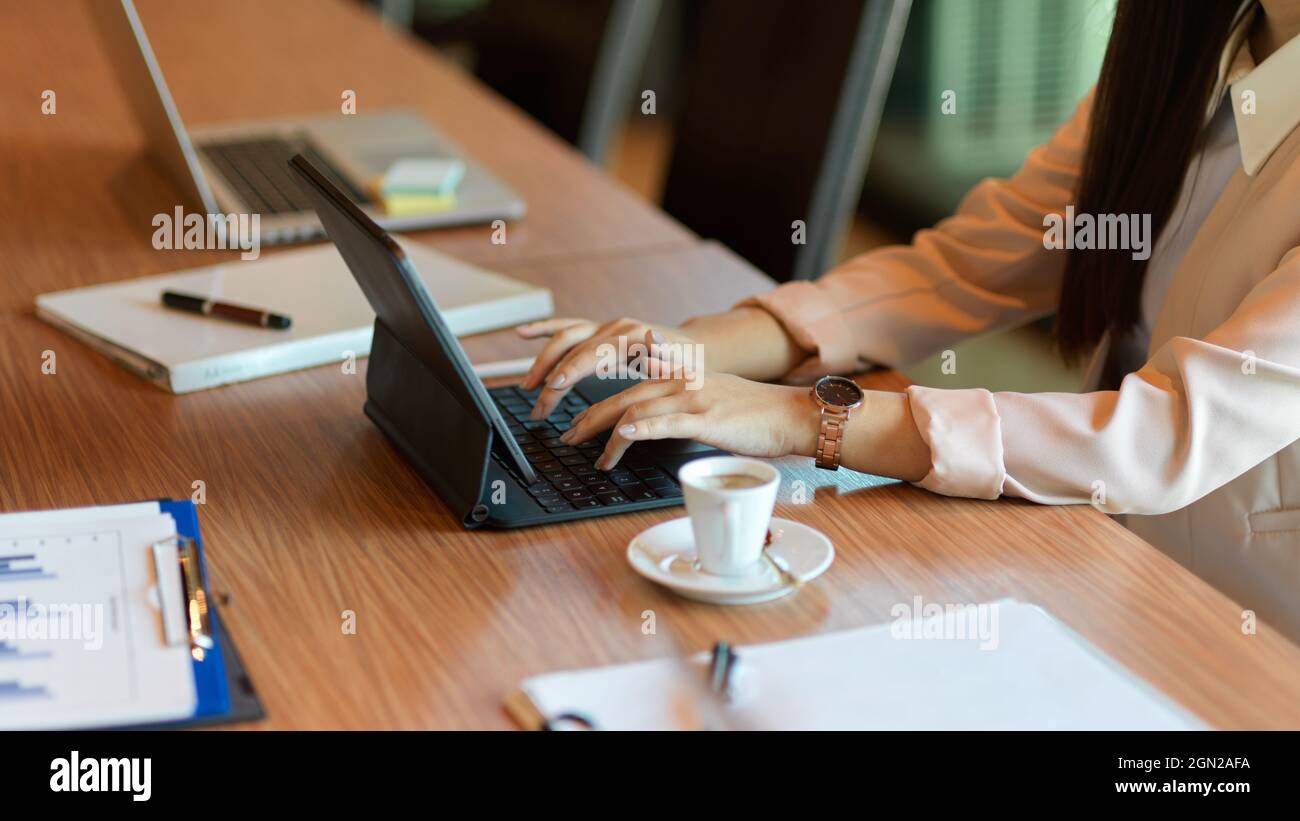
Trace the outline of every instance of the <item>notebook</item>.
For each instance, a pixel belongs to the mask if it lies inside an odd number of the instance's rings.
[[[179,726],[260,718],[263,711],[205,587],[202,548],[195,506],[189,502],[156,502],[0,515],[0,729],[45,729]]]
[[[36,300],[37,315],[164,389],[180,394],[329,363],[341,363],[369,353],[374,315],[342,258],[331,243],[314,247],[282,252],[253,261],[241,261],[41,295]],[[402,244],[455,334],[461,336],[510,326],[549,316],[553,310],[550,290],[482,269],[407,241]],[[273,330],[163,308],[159,295],[167,289],[193,293],[288,315],[293,321],[289,330]]]
[[[703,687],[708,654],[685,660],[655,660],[580,671],[553,673],[526,680],[505,706],[523,728],[538,728],[546,717],[579,715],[600,730],[706,729],[830,730],[1204,729],[1196,719],[1106,656],[1039,607],[1014,600],[1001,600],[971,608],[881,625],[738,649],[739,660],[732,701],[724,706]]]

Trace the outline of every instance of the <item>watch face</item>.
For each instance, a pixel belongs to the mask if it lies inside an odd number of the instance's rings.
[[[843,377],[827,377],[818,381],[815,387],[817,397],[826,404],[837,407],[851,407],[858,404],[863,398],[863,392],[859,386],[851,380]]]

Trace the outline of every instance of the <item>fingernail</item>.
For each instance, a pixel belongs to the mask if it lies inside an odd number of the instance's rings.
[[[550,383],[549,387],[554,388],[562,387],[567,382],[567,378],[566,374],[561,373]]]
[[[559,437],[560,441],[566,443],[570,442],[575,434],[575,430],[571,428],[571,429],[562,433]]]
[[[586,416],[587,410],[583,410],[573,416],[572,422],[577,423]]]
[[[595,469],[603,471],[606,470],[607,461],[606,457],[602,455],[602,456],[598,458],[594,464]]]
[[[635,424],[627,424],[619,427],[619,433],[626,436],[634,434],[636,432],[636,428]]]
[[[654,343],[658,344],[662,344],[666,342],[665,337],[659,332],[656,330],[652,332],[652,339]]]
[[[543,414],[541,412],[541,405],[535,405],[530,413],[530,419],[535,421],[543,418]]]

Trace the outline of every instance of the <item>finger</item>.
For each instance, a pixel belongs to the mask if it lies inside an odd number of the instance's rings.
[[[515,328],[517,335],[527,339],[549,336],[568,327],[586,322],[587,320],[572,318],[554,318],[520,325]]]
[[[573,421],[570,430],[561,435],[560,440],[567,444],[575,444],[580,443],[611,427],[634,405],[663,397],[669,397],[681,391],[672,380],[655,380],[641,383],[601,402],[588,408]]]
[[[587,344],[574,346],[564,354],[560,358],[536,385],[544,388],[535,403],[531,418],[541,420],[553,412],[563,397],[582,379],[594,372],[603,353],[602,348],[607,344],[617,347],[620,340],[640,326],[639,322],[621,317],[599,326],[588,338]]]
[[[590,337],[596,330],[594,323],[583,322],[567,326],[552,333],[550,340],[539,354],[521,384],[524,389],[531,390],[537,387],[555,364],[570,348]]]
[[[621,420],[610,437],[605,450],[595,463],[597,470],[610,470],[616,465],[629,447],[637,441],[656,439],[673,438],[691,439],[700,435],[703,428],[703,417],[698,414],[676,412],[634,420]]]
[[[663,334],[652,328],[647,328],[644,335],[644,343],[646,352],[649,357],[666,361],[671,357],[672,352]]]
[[[581,380],[595,373],[601,361],[613,353],[605,348],[608,346],[617,352],[620,340],[629,335],[624,322],[616,321],[600,329],[589,339],[569,350],[551,369],[545,379],[545,386],[535,405],[533,419],[540,419],[550,415],[564,397]]]

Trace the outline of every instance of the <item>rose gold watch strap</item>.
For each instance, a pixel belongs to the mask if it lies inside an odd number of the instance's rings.
[[[829,409],[824,409],[822,414],[821,427],[818,440],[815,463],[817,467],[832,470],[837,470],[840,464],[841,452],[840,446],[844,428],[848,415],[847,411],[833,411]]]

